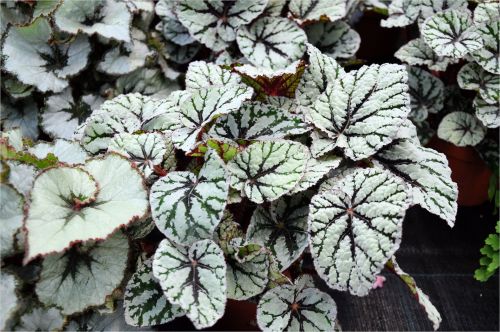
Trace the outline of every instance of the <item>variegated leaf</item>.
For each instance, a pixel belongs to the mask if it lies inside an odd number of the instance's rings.
[[[375,169],[356,169],[337,180],[331,189],[322,191],[312,198],[309,215],[310,246],[316,270],[329,286],[338,290],[348,290],[351,294],[361,296],[368,294],[376,277],[390,258],[398,248],[401,240],[403,218],[409,205],[407,188],[403,181],[386,171]]]
[[[490,104],[498,104],[500,101],[500,75],[495,75],[483,70],[477,63],[468,63],[461,68],[457,76],[457,82],[462,89],[479,91],[479,93],[484,101]]]
[[[476,7],[474,11],[473,19],[475,24],[481,24],[485,23],[498,21],[500,18],[500,3],[493,1],[489,2],[485,2],[479,3]]]
[[[177,3],[176,12],[180,21],[189,31],[194,38],[214,51],[223,51],[236,37],[236,30],[240,27],[249,23],[265,10],[267,0],[246,1],[246,0],[225,1],[219,0],[182,0]]]
[[[327,86],[325,91],[306,112],[306,119],[316,127],[326,133],[336,146],[342,148],[346,156],[354,160],[362,159],[374,154],[377,150],[394,139],[401,124],[407,117],[410,110],[410,99],[407,82],[407,73],[404,67],[399,65],[385,64],[381,65],[362,66],[359,70],[350,72],[344,75],[332,84]]]
[[[37,176],[31,194],[31,203],[26,217],[25,226],[27,233],[27,248],[25,258],[25,262],[29,261],[38,256],[50,253],[62,252],[74,243],[98,239],[104,239],[111,235],[118,228],[124,226],[146,214],[148,207],[147,194],[142,177],[125,158],[114,153],[101,158],[90,159],[84,166],[72,168],[66,166],[48,169]]]
[[[473,102],[474,107],[476,111],[476,116],[483,124],[485,126],[489,128],[498,128],[500,125],[500,110],[498,106],[498,102],[491,104],[487,103],[481,96],[482,95],[477,95]]]
[[[445,155],[431,149],[423,147],[417,141],[406,138],[402,138],[394,141],[380,150],[374,157],[375,165],[388,170],[405,182],[411,190],[413,204],[418,204],[430,212],[438,216],[446,221],[450,227],[453,227],[456,218],[458,190],[457,185],[451,180],[451,170]]]
[[[218,118],[214,125],[208,133],[209,137],[224,139],[237,140],[241,139],[246,140],[273,140],[283,138],[287,136],[301,134],[308,131],[308,125],[303,122],[300,117],[290,114],[284,110],[261,103],[257,102],[244,103],[241,108],[233,112]]]
[[[8,178],[8,182],[20,193],[27,198],[32,190],[33,183],[38,172],[34,166],[14,161],[7,160],[6,163],[9,168]]]
[[[164,324],[184,314],[183,310],[178,305],[174,305],[169,302],[163,292],[158,282],[153,276],[152,259],[148,259],[142,264],[132,276],[126,287],[124,296],[125,320],[129,325],[142,327]]]
[[[311,21],[318,21],[326,19],[332,22],[336,21],[342,18],[346,15],[346,0],[291,0],[289,4],[289,8],[291,16],[296,22],[300,24]]]
[[[323,292],[311,285],[309,281],[303,281],[307,278],[303,276],[293,285],[286,284],[274,288],[265,293],[259,302],[257,309],[257,321],[260,328],[265,331],[334,331],[337,312],[337,308],[333,299],[327,293]]]
[[[83,245],[75,245],[62,254],[51,254],[44,259],[39,281],[36,286],[36,293],[41,302],[47,305],[56,305],[62,309],[63,314],[68,315],[82,311],[89,307],[104,304],[106,297],[112,293],[120,284],[123,278],[127,265],[129,245],[126,237],[119,231],[106,240],[101,242],[91,241]]]
[[[308,242],[307,225],[307,218],[309,210],[309,204],[311,196],[310,192],[303,192],[292,196],[285,196],[271,203],[269,209],[259,205],[254,212],[250,221],[247,232],[247,242],[260,244],[271,250],[271,252],[276,259],[279,270],[283,271],[289,267],[302,253],[307,246]]]
[[[471,14],[468,10],[451,9],[438,13],[426,20],[422,27],[421,32],[424,40],[434,51],[439,56],[447,56],[456,59],[462,58],[466,55],[479,49],[483,46],[483,42],[477,30],[472,21]]]
[[[211,150],[205,157],[205,163],[197,176],[190,172],[171,172],[154,183],[151,189],[150,200],[152,215],[159,230],[172,240],[178,243],[188,244],[204,238],[211,238],[213,232],[222,218],[228,194],[229,187],[228,178],[224,164],[215,151]]]
[[[360,35],[346,23],[342,21],[338,21],[334,22],[321,22],[311,25],[305,27],[309,42],[317,47],[325,54],[333,58],[349,58],[355,55],[360,46],[361,40]]]
[[[24,199],[22,195],[17,192],[10,184],[0,183],[0,223],[2,231],[0,234],[0,257],[5,257],[15,253],[15,239],[16,235],[20,230],[23,224],[23,213]]]
[[[244,237],[244,233],[241,229],[240,224],[234,221],[233,215],[227,210],[225,210],[222,219],[219,224],[215,233],[214,234],[214,241],[216,242],[227,256],[230,250],[232,246],[230,243],[232,239]]]
[[[408,78],[411,106],[411,112],[408,116],[415,121],[420,122],[426,119],[429,113],[437,113],[444,108],[444,85],[442,81],[425,70],[415,67],[407,66],[408,74]]]
[[[172,303],[180,306],[197,329],[210,327],[223,315],[226,302],[226,265],[222,251],[214,242],[208,239],[196,242],[189,247],[177,245],[165,239],[160,244],[154,256],[153,265],[153,273],[159,282],[167,299]]]
[[[297,26],[294,22],[286,18],[274,17],[262,17],[254,22],[248,27],[244,26],[239,29],[237,35],[237,42],[241,53],[254,65],[274,69],[280,69],[284,68],[293,62],[301,58],[305,51],[306,47],[307,37],[304,31]]]
[[[186,90],[193,90],[211,87],[217,87],[222,88],[227,85],[238,85],[242,80],[235,74],[215,64],[202,61],[195,61],[190,63],[186,75],[185,83],[186,85]]]
[[[17,310],[19,308],[20,302],[17,295],[16,290],[18,288],[19,282],[17,278],[12,274],[4,270],[0,275],[0,307],[2,308],[0,311],[0,328],[3,330],[8,330],[9,328],[10,321]]]
[[[413,66],[424,65],[428,67],[429,69],[439,71],[445,71],[448,65],[458,62],[460,60],[447,57],[442,57],[437,55],[426,43],[422,38],[418,38],[410,41],[404,45],[396,52],[394,56],[403,62]]]
[[[231,185],[234,189],[242,191],[250,200],[256,203],[261,203],[266,200],[271,201],[276,199],[292,190],[297,184],[303,176],[309,157],[308,149],[302,144],[290,141],[271,141],[267,142],[258,142],[251,145],[246,149],[238,154],[228,165],[229,172],[231,173]]]
[[[61,162],[72,165],[77,164],[82,164],[90,157],[77,141],[71,141],[63,139],[57,139],[50,143],[40,142],[29,148],[28,152],[32,154],[36,157],[40,159],[46,158],[50,152],[52,154],[57,158],[59,162]]]
[[[194,149],[199,138],[199,135],[205,126],[217,116],[227,114],[240,108],[243,101],[251,98],[253,93],[253,89],[249,87],[237,85],[233,85],[222,88],[216,87],[198,89],[192,92],[191,96],[180,106],[180,119],[182,127],[173,132],[172,139],[176,147],[184,151],[188,152]]]
[[[337,168],[340,164],[343,158],[333,155],[319,158],[313,158],[309,159],[303,178],[299,182],[296,186],[290,193],[291,194],[302,192],[317,184],[316,183],[328,173]]]
[[[497,19],[487,23],[481,25],[478,29],[479,34],[484,44],[484,47],[472,53],[472,56],[477,63],[486,70],[494,74],[500,75],[500,61],[498,56],[500,45],[500,21],[497,17]]]
[[[332,140],[325,134],[318,130],[314,130],[311,134],[312,143],[311,144],[311,155],[315,158],[319,158],[332,151],[336,148],[336,142]]]
[[[486,128],[481,123],[475,116],[464,112],[459,111],[447,114],[440,122],[437,133],[439,138],[459,146],[474,146],[481,142],[485,136],[486,132]]]

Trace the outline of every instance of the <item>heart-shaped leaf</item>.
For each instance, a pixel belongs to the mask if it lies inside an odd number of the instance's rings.
[[[494,74],[500,75],[500,61],[498,55],[498,50],[500,46],[500,22],[497,17],[497,19],[482,25],[478,27],[478,31],[481,38],[484,44],[484,47],[472,53],[472,56],[477,63],[486,70]]]
[[[437,133],[439,138],[459,146],[474,146],[481,142],[485,136],[486,132],[486,129],[476,117],[470,114],[459,111],[447,114],[440,122]]]
[[[442,57],[437,55],[426,43],[422,38],[418,38],[408,42],[408,43],[404,45],[396,52],[394,56],[403,62],[405,62],[413,66],[425,65],[432,70],[441,71],[445,71],[449,64],[457,63],[460,60],[447,57]]]

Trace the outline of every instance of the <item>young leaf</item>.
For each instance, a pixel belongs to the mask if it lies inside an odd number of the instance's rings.
[[[335,303],[331,296],[317,289],[302,277],[293,285],[286,284],[274,288],[265,293],[259,302],[257,309],[257,320],[259,327],[264,331],[333,331],[335,324],[337,312],[337,308]]]
[[[211,150],[205,157],[205,162],[198,176],[190,172],[171,172],[154,183],[151,189],[150,200],[152,215],[158,229],[170,239],[178,243],[189,244],[204,238],[211,238],[213,232],[222,218],[227,199],[229,186],[225,167],[222,161],[215,151]]]
[[[158,282],[153,276],[152,259],[147,259],[132,276],[126,287],[124,296],[125,320],[127,324],[140,327],[164,324],[184,314],[182,310],[178,305],[174,305],[169,302],[165,296]]]
[[[409,116],[411,118],[416,122],[420,122],[426,119],[429,113],[437,113],[444,108],[444,85],[442,81],[428,72],[419,68],[409,66],[407,67],[408,73],[408,78],[411,106],[411,112]]]
[[[468,63],[461,68],[457,76],[457,82],[462,89],[479,91],[481,98],[486,102],[490,104],[498,104],[500,101],[500,76],[492,74],[484,70],[476,63]]]
[[[181,307],[197,329],[210,327],[223,315],[226,302],[226,265],[222,251],[214,242],[208,239],[196,242],[189,247],[177,245],[165,239],[160,244],[154,256],[153,265],[153,274],[159,281],[165,295],[170,302]]]
[[[260,244],[268,248],[276,259],[280,271],[287,269],[302,253],[308,244],[307,223],[307,218],[309,210],[310,193],[306,192],[302,192],[293,196],[285,196],[271,203],[269,209],[259,205],[253,214],[249,224],[246,237],[248,242]]]
[[[293,62],[301,58],[305,51],[306,47],[307,37],[304,31],[297,26],[294,22],[286,18],[274,17],[262,17],[254,22],[248,27],[244,26],[239,29],[237,35],[237,42],[241,52],[253,65],[274,69],[280,69],[284,68]]]
[[[473,102],[474,107],[476,110],[476,116],[483,124],[485,126],[489,128],[496,128],[500,126],[500,110],[498,106],[498,102],[491,104],[487,103],[481,96],[482,95],[477,95]]]
[[[18,286],[18,281],[16,277],[12,274],[4,270],[0,275],[0,306],[3,310],[0,310],[0,329],[5,330],[9,330],[9,321],[15,313],[20,303],[16,293],[16,289]]]
[[[487,130],[475,116],[464,112],[459,111],[447,114],[440,122],[437,133],[439,138],[459,146],[474,146],[481,142],[485,136]]]
[[[304,106],[311,106],[316,101],[317,97],[325,91],[328,84],[333,83],[336,79],[345,74],[344,70],[335,60],[328,56],[321,53],[321,51],[312,45],[307,43],[307,53],[309,57],[309,63],[296,90],[296,98],[299,103]]]
[[[483,46],[483,42],[472,21],[471,14],[468,10],[450,9],[436,14],[426,20],[422,27],[421,32],[424,40],[434,51],[439,56],[448,56],[457,59],[463,58],[467,54],[475,51],[479,49]]]
[[[319,0],[315,1],[309,0],[290,0],[289,7],[290,13],[293,19],[299,24],[312,21],[328,20],[332,22],[336,21],[342,18],[346,15],[346,1],[342,0]]]
[[[54,142],[50,143],[41,142],[36,144],[28,149],[28,152],[34,155],[36,158],[41,159],[47,158],[48,154],[53,154],[57,158],[58,162],[66,163],[71,165],[78,164],[83,164],[89,157],[85,150],[81,147],[79,143],[63,139],[56,139]]]
[[[326,133],[336,146],[343,149],[347,157],[355,160],[359,160],[374,154],[377,150],[394,139],[401,124],[410,111],[410,97],[408,93],[407,73],[404,67],[399,65],[384,64],[380,65],[363,66],[359,70],[350,72],[344,75],[338,80],[328,86],[311,107],[306,110],[306,119],[316,127]]]
[[[272,141],[268,142],[258,142],[251,145],[246,149],[238,154],[227,166],[231,174],[231,187],[242,192],[252,201],[256,203],[261,203],[265,200],[272,201],[287,193],[293,189],[303,176],[309,156],[308,148],[301,144],[290,141]]]
[[[31,308],[20,317],[20,321],[17,327],[16,325],[16,330],[21,331],[61,331],[65,322],[65,318],[62,314],[61,311],[55,308],[34,307]]]
[[[1,199],[0,204],[0,223],[2,231],[0,234],[0,257],[5,257],[14,253],[15,237],[21,228],[23,223],[23,212],[24,200],[23,196],[16,191],[12,186],[4,183],[0,183],[0,195]]]
[[[500,47],[500,21],[497,19],[488,23],[481,25],[478,29],[479,34],[484,44],[484,47],[472,53],[472,56],[477,63],[483,67],[483,68],[491,73],[499,75],[500,73],[500,62],[498,54],[498,50]]]
[[[388,170],[398,177],[405,181],[411,190],[413,203],[418,204],[430,212],[440,217],[446,221],[450,227],[453,227],[456,218],[458,189],[456,184],[451,180],[451,170],[448,165],[446,157],[442,154],[428,148],[422,147],[417,141],[406,138],[401,139],[397,139],[381,149],[374,157],[375,165]]]
[[[403,181],[386,171],[374,169],[357,169],[336,181],[332,189],[321,191],[312,198],[309,215],[310,246],[316,270],[329,286],[338,290],[348,290],[351,294],[361,296],[367,295],[375,280],[376,275],[380,273],[385,264],[398,248],[401,240],[403,218],[409,205],[407,188]]]
[[[247,0],[224,1],[202,0],[183,0],[178,2],[176,10],[179,20],[189,31],[194,38],[214,51],[223,51],[236,37],[236,30],[240,27],[249,23],[263,12],[267,3],[266,0],[245,1]]]
[[[233,85],[222,88],[218,87],[204,88],[193,91],[191,95],[180,107],[180,120],[183,127],[173,132],[172,139],[175,146],[184,151],[189,152],[195,148],[200,133],[207,124],[219,115],[227,114],[238,109],[244,100],[250,99],[253,93],[253,88],[237,85]]]
[[[76,242],[81,242],[93,239],[105,239],[117,229],[144,215],[148,209],[147,195],[141,175],[131,165],[125,158],[117,154],[110,154],[102,158],[91,159],[81,168],[62,167],[48,169],[37,176],[31,194],[31,204],[27,213],[25,224],[27,235],[28,247],[26,251],[25,262],[29,261],[40,255],[63,251]]]
[[[257,102],[249,102],[243,104],[241,108],[233,112],[218,118],[214,125],[208,133],[210,137],[223,139],[238,140],[275,140],[288,136],[301,134],[308,131],[308,126],[297,116],[292,115],[282,109]]]
[[[79,30],[88,35],[92,35],[96,33],[106,38],[111,38],[120,41],[130,42],[130,28],[132,17],[125,2],[121,2],[109,0],[89,0],[84,2],[76,1],[65,1],[61,4],[53,15],[55,23],[61,30],[69,33],[76,34]]]
[[[447,57],[442,57],[437,55],[426,43],[422,38],[418,38],[410,41],[404,45],[396,52],[394,56],[403,62],[405,62],[413,66],[426,65],[429,69],[439,71],[445,71],[448,65],[458,62],[460,60]]]
[[[305,27],[309,42],[317,47],[325,54],[333,58],[349,58],[355,55],[360,46],[361,40],[360,35],[346,23],[342,21],[335,22],[321,22],[311,25]]]
[[[211,86],[221,88],[227,85],[237,85],[242,81],[237,75],[230,72],[230,71],[212,63],[208,63],[204,61],[195,61],[190,63],[186,75],[185,83],[186,85],[186,90],[193,90],[205,88]]]
[[[119,231],[104,241],[100,242],[91,241],[84,245],[78,245],[74,246],[64,253],[49,255],[44,259],[39,281],[36,286],[36,293],[41,302],[47,305],[56,305],[62,309],[63,314],[68,315],[82,311],[89,307],[104,304],[105,300],[122,281],[127,264],[129,246],[127,238]]]

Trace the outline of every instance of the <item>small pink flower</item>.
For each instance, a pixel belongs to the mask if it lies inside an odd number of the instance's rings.
[[[373,285],[372,286],[373,289],[380,288],[382,288],[386,279],[384,276],[379,276],[381,275],[377,276],[375,281]]]

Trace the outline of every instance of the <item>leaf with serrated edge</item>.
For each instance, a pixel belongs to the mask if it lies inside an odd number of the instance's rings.
[[[269,142],[258,142],[251,145],[246,149],[238,154],[228,165],[229,172],[231,173],[231,185],[234,189],[242,191],[250,200],[256,203],[262,203],[264,200],[271,201],[276,199],[292,190],[297,184],[303,176],[307,162],[310,156],[307,147],[299,143],[288,141],[271,141]]]
[[[257,0],[253,1],[239,0],[232,1],[212,0],[208,1],[200,0],[182,0],[177,3],[176,12],[180,21],[189,31],[193,37],[214,51],[223,51],[236,37],[236,29],[249,23],[263,12],[267,4],[267,0]]]
[[[110,0],[104,0],[98,1],[94,0],[84,1],[63,1],[62,6],[61,4],[53,15],[56,26],[63,31],[75,34],[79,31],[89,35],[98,34],[106,38],[111,38],[120,41],[131,42],[130,29],[132,16],[125,2],[121,2]]]
[[[314,158],[318,158],[332,151],[336,148],[336,142],[332,140],[325,134],[318,130],[314,130],[311,134],[312,143],[311,144],[311,154]]]
[[[159,230],[172,240],[178,243],[188,244],[201,239],[212,237],[213,232],[222,218],[229,190],[228,178],[224,164],[215,151],[211,150],[205,155],[205,162],[198,176],[188,171],[178,172],[171,172],[154,183],[151,189],[150,201],[153,218]]]
[[[310,247],[316,269],[320,277],[326,281],[328,285],[334,289],[348,291],[353,295],[362,296],[368,294],[375,280],[376,275],[380,273],[385,264],[398,248],[401,240],[403,219],[410,202],[407,193],[407,188],[403,181],[386,171],[375,169],[355,169],[347,175],[338,179],[331,189],[322,191],[312,198],[310,206],[309,219]]]
[[[439,138],[459,146],[474,146],[484,139],[487,130],[475,116],[464,112],[453,112],[446,115],[440,122],[437,133]]]
[[[491,104],[487,103],[480,95],[477,95],[474,100],[473,103],[476,113],[475,113],[477,117],[486,127],[491,128],[498,128],[500,125],[500,110],[497,103]]]
[[[238,109],[244,100],[250,99],[253,93],[253,89],[249,87],[237,85],[231,85],[223,88],[217,87],[198,89],[192,92],[191,96],[180,106],[180,120],[182,128],[175,130],[172,135],[172,139],[176,147],[184,151],[188,152],[195,148],[200,133],[205,125],[206,125],[217,116],[229,113]]]
[[[478,31],[481,38],[484,44],[484,47],[472,53],[474,60],[486,70],[490,72],[495,74],[500,75],[500,62],[498,54],[498,51],[500,47],[500,20],[496,19],[495,21],[489,22],[478,27]]]
[[[212,86],[222,88],[227,85],[238,85],[242,80],[235,74],[215,64],[202,61],[195,61],[190,63],[186,75],[185,83],[186,85],[186,90],[192,90],[205,88]]]
[[[82,164],[90,157],[86,152],[80,145],[79,142],[62,139],[57,139],[50,143],[40,142],[29,148],[28,152],[32,154],[36,157],[40,159],[46,158],[49,153],[53,154],[57,158],[59,162],[70,164]]]
[[[418,38],[408,42],[408,43],[402,46],[394,55],[399,60],[413,66],[420,65],[426,65],[429,69],[439,71],[445,71],[449,64],[457,63],[460,60],[447,57],[441,57],[436,54],[425,42],[422,38]]]
[[[6,257],[14,252],[15,237],[19,230],[21,229],[23,220],[23,212],[24,200],[23,196],[16,191],[10,184],[0,183],[0,195],[1,199],[0,204],[0,223],[2,231],[0,234],[0,257]]]
[[[239,29],[237,35],[237,42],[241,52],[253,65],[274,69],[280,69],[301,58],[304,53],[306,47],[307,37],[304,31],[297,26],[294,22],[286,18],[274,17],[262,17],[254,22],[250,27],[243,26]]]
[[[3,310],[0,310],[0,330],[8,330],[8,324],[10,319],[18,308],[19,304],[19,300],[16,293],[16,289],[18,286],[18,281],[16,277],[12,274],[4,270],[0,275],[0,306]]]
[[[104,304],[106,297],[112,293],[114,289],[118,287],[122,281],[127,264],[129,245],[127,239],[120,230],[104,241],[100,242],[91,241],[87,244],[74,246],[64,253],[49,255],[44,259],[39,281],[36,286],[36,293],[41,302],[47,305],[56,305],[62,309],[63,314],[68,315],[82,311],[89,307]]]
[[[287,269],[302,253],[307,246],[308,242],[307,227],[307,218],[309,210],[309,202],[312,195],[308,192],[304,192],[291,196],[285,196],[271,203],[269,209],[259,205],[251,217],[247,232],[247,241],[260,244],[268,248],[276,259],[280,271]]]
[[[18,324],[15,329],[17,331],[61,331],[65,322],[65,318],[62,314],[61,311],[55,308],[33,307],[27,312],[23,313]]]
[[[349,58],[355,55],[360,46],[361,40],[360,35],[346,23],[342,21],[335,22],[321,22],[311,25],[305,27],[309,42],[317,47],[325,54],[333,58]]]
[[[442,81],[425,70],[415,67],[407,66],[408,74],[408,78],[411,106],[411,112],[408,116],[416,122],[420,122],[424,120],[428,117],[428,113],[437,113],[444,108],[444,85]]]
[[[326,293],[319,290],[312,285],[306,276],[302,276],[294,285],[285,284],[274,288],[265,293],[259,302],[257,309],[257,321],[259,326],[264,332],[271,331],[334,331],[337,312],[337,308],[335,303],[331,296]]]
[[[472,21],[471,13],[467,10],[450,9],[439,13],[427,19],[422,26],[421,32],[424,40],[434,51],[439,56],[448,56],[457,59],[463,58],[467,54],[479,49],[484,45],[477,30]]]
[[[300,117],[292,115],[282,109],[257,102],[244,103],[241,108],[233,112],[218,118],[214,125],[208,133],[209,137],[234,140],[242,139],[247,140],[271,140],[283,138],[287,136],[301,134],[309,130],[308,125],[303,122]]]
[[[478,92],[486,103],[493,104],[498,104],[500,101],[500,75],[495,75],[488,72],[483,69],[476,63],[468,63],[461,68],[457,76],[457,81],[461,89],[480,91]]]
[[[147,259],[132,276],[126,287],[124,296],[125,320],[127,324],[140,327],[164,324],[184,314],[182,310],[178,305],[174,305],[169,302],[165,296],[158,282],[153,276],[152,263],[152,259]]]
[[[289,8],[291,16],[296,22],[300,24],[311,21],[319,21],[325,19],[325,18],[331,22],[336,21],[342,18],[346,15],[346,0],[291,0],[289,4]]]
[[[330,171],[337,168],[340,164],[343,158],[333,155],[320,158],[313,158],[309,159],[306,170],[303,177],[296,186],[289,194],[293,194],[301,192],[308,189],[313,186]]]
[[[159,281],[165,295],[170,302],[178,305],[185,310],[188,317],[197,329],[213,326],[217,320],[221,318],[224,312],[226,301],[226,265],[222,251],[214,242],[208,239],[196,242],[189,247],[177,245],[165,239],[160,244],[154,256],[153,265],[153,274]]]
[[[102,158],[91,159],[81,168],[62,167],[48,169],[37,176],[31,194],[31,202],[25,222],[28,244],[25,257],[25,263],[41,255],[63,251],[76,242],[81,242],[93,239],[105,239],[117,229],[144,215],[148,209],[147,193],[144,187],[142,176],[131,165],[125,158],[116,154],[110,154]]]
[[[458,190],[457,185],[451,180],[451,170],[448,165],[448,161],[444,155],[431,149],[423,147],[415,140],[405,138],[403,139],[397,139],[381,149],[373,158],[376,166],[381,167],[388,170],[405,181],[411,190],[413,203],[418,204],[430,212],[438,216],[446,221],[450,227],[453,227],[457,211],[457,202]]]
[[[359,70],[349,72],[327,87],[311,107],[306,110],[306,119],[317,128],[325,132],[331,140],[335,142],[335,146],[342,148],[346,156],[354,160],[359,160],[374,154],[377,150],[394,139],[401,124],[407,117],[410,110],[410,97],[408,91],[406,68],[400,65],[384,64],[380,65],[363,66]]]
[[[32,188],[33,183],[36,175],[37,175],[37,169],[33,166],[15,161],[8,160],[5,162],[9,168],[8,181],[17,191],[27,198]]]

